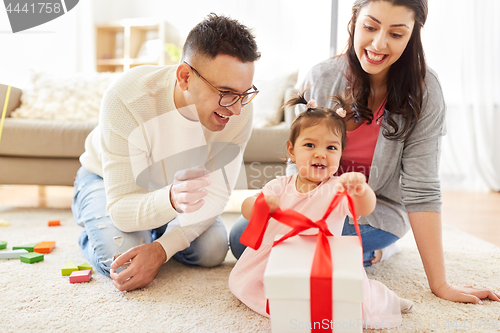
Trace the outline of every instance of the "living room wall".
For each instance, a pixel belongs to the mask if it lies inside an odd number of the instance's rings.
[[[93,70],[95,66],[93,60],[92,22],[89,20],[91,5],[90,1],[85,0],[80,2],[74,9],[56,19],[31,29],[13,34],[6,11],[0,9],[0,34],[1,38],[0,67],[0,83],[13,85],[22,88],[28,84],[31,69],[57,74],[65,74]]]
[[[300,69],[299,80],[311,66],[329,56],[331,0],[314,0],[306,2],[298,0],[277,0],[273,1],[257,0],[246,0],[234,1],[226,0],[208,1],[198,0],[176,1],[150,0],[82,0],[75,8],[59,18],[23,32],[12,34],[6,11],[0,11],[0,32],[2,36],[2,50],[0,60],[2,67],[1,83],[11,84],[22,88],[28,84],[31,69],[40,70],[55,74],[67,74],[95,70],[94,49],[94,25],[125,18],[154,17],[164,20],[177,29],[181,42],[185,39],[190,29],[211,12],[228,15],[240,21],[251,28],[256,36],[262,56],[256,67],[256,79],[270,79],[288,72]]]
[[[256,37],[258,45],[262,53],[262,57],[256,65],[256,79],[269,79],[297,69],[301,70],[301,75],[316,63],[329,57],[331,6],[331,0],[314,0],[305,2],[301,0],[241,0],[237,1],[227,0],[208,1],[200,0],[175,1],[149,0],[138,1],[134,0],[92,0],[93,8],[93,22],[98,23],[103,23],[124,18],[155,17],[164,20],[178,29],[181,40],[185,39],[189,31],[209,13],[224,14],[236,19],[251,28]]]

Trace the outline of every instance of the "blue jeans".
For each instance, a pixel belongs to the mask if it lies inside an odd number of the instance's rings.
[[[362,239],[364,260],[364,266],[371,266],[371,261],[374,257],[374,251],[377,250],[382,249],[395,242],[400,238],[390,233],[373,227],[369,225],[359,225]],[[246,247],[246,246],[240,243],[239,239],[249,223],[242,215],[234,224],[230,232],[229,240],[231,251],[238,260]],[[354,225],[350,225],[348,217],[346,217],[342,233],[343,236],[349,236],[356,235],[356,233]]]
[[[131,232],[122,232],[114,224],[106,210],[106,198],[103,179],[98,175],[91,173],[82,166],[78,171],[74,185],[75,187],[72,208],[76,223],[84,228],[78,239],[82,252],[96,270],[102,274],[109,276],[110,266],[117,254],[121,254],[133,247],[146,243],[150,243],[162,236],[167,229],[168,222],[156,229]],[[207,267],[216,266],[223,262],[228,250],[228,243],[227,232],[221,220],[217,218],[213,224],[191,243],[189,247],[176,253],[173,258],[182,263]]]

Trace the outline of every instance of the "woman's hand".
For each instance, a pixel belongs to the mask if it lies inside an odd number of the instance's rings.
[[[278,197],[274,195],[265,195],[264,198],[266,202],[269,207],[270,211],[270,213],[272,213],[278,208],[279,208],[280,201],[279,197]]]
[[[492,291],[488,289],[479,288],[475,288],[471,286],[456,286],[445,283],[437,289],[434,293],[437,296],[444,299],[457,302],[469,303],[480,304],[484,303],[480,300],[487,298],[491,300],[500,302],[500,294]]]
[[[495,301],[500,301],[500,294],[492,291],[488,289],[476,288],[469,286],[455,286],[445,282],[446,278],[442,240],[442,231],[441,214],[434,212],[410,212],[409,215],[413,233],[423,264],[431,290],[438,297],[448,300],[458,302],[481,304],[481,299],[488,298]]]

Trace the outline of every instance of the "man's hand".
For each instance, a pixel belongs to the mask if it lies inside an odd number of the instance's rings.
[[[140,288],[145,287],[151,283],[156,276],[160,268],[166,259],[166,254],[161,244],[154,242],[149,244],[143,244],[132,248],[118,257],[111,265],[110,277],[113,279],[113,283],[116,288],[121,291],[131,291]],[[118,274],[114,270],[130,262],[130,266]]]
[[[200,209],[205,202],[202,198],[206,196],[209,192],[203,187],[205,187],[211,184],[211,180],[208,178],[209,174],[208,170],[202,166],[178,171],[174,174],[174,183],[170,189],[170,198],[172,206],[179,212],[191,213]]]

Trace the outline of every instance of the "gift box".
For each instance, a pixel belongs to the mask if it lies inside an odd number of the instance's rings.
[[[305,236],[297,235],[275,245],[272,249],[265,272],[264,279],[265,294],[268,300],[269,309],[271,320],[272,332],[309,332],[319,330],[338,332],[362,332],[362,301],[363,281],[362,250],[358,236],[327,236],[330,246],[332,262],[332,287],[330,296],[326,295],[333,302],[331,318],[311,321],[311,270],[317,243],[317,236]]]

